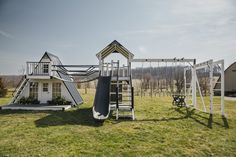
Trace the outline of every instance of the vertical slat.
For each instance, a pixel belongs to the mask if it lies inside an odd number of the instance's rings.
[[[186,69],[184,69],[184,94],[186,97]]]
[[[111,60],[111,78],[113,75],[113,60]]]
[[[134,87],[132,87],[131,90],[132,101],[132,105],[131,103],[132,106],[132,109],[134,109]]]
[[[213,66],[212,61],[210,64],[209,62],[210,72],[210,77],[209,75],[210,79],[210,114],[213,114],[213,84],[212,86],[213,82]]]
[[[224,96],[225,92],[224,94],[225,88],[224,90],[225,86],[224,88],[225,85],[224,80],[225,82],[224,77],[224,60],[222,60],[221,63],[221,113],[224,117]]]
[[[196,69],[194,66],[192,69],[192,104],[195,108],[196,106]]]
[[[123,65],[123,77],[125,77],[125,65]]]
[[[117,110],[119,107],[119,92],[118,94],[119,90],[117,85],[116,90],[116,106]]]
[[[48,73],[51,77],[52,75],[52,62],[50,62],[49,65],[48,69],[49,67],[48,72]]]

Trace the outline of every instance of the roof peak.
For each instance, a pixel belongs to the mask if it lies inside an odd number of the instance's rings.
[[[99,59],[104,59],[105,58],[112,53],[118,53],[122,54],[125,58],[130,59],[128,58],[133,58],[134,55],[127,49],[116,40],[114,40],[98,53],[96,55],[98,59],[100,54],[101,56],[102,57]]]
[[[113,40],[109,45],[109,46],[113,45],[117,45],[122,46],[117,40]]]
[[[52,56],[57,57],[57,58],[59,57],[55,55],[46,51],[45,50],[44,56],[46,53],[49,57]]]

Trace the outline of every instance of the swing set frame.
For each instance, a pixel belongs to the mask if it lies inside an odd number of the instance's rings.
[[[213,61],[212,59],[186,68],[184,70],[184,91],[187,99],[189,96],[191,91],[192,99],[192,104],[187,105],[195,108],[196,110],[197,100],[197,89],[199,92],[199,94],[202,102],[203,112],[207,112],[205,103],[202,95],[201,88],[199,84],[199,82],[197,74],[197,70],[207,68],[209,69],[208,73],[209,79],[210,102],[209,106],[210,110],[210,114],[213,114],[214,102],[213,103],[214,97],[214,91],[217,91],[221,93],[220,100],[221,115],[224,116],[224,72],[224,60]],[[220,82],[216,82],[216,84],[220,84],[220,88],[218,89],[214,89],[213,83],[214,71],[213,69],[215,65],[220,67]],[[192,82],[188,83],[186,77],[186,73],[189,69],[191,72],[191,81]],[[187,85],[190,84],[190,89],[191,90],[187,91]]]
[[[200,63],[196,64],[196,59],[187,59],[183,58],[177,59],[178,58],[168,59],[144,59],[140,58],[138,59],[130,59],[129,61],[131,67],[131,63],[142,63],[142,81],[143,79],[143,63],[145,62],[149,62],[150,64],[150,69],[151,67],[151,63],[154,62],[158,63],[158,67],[160,62],[161,63],[172,63],[176,66],[176,63],[187,63],[190,65],[184,68],[184,95],[187,100],[189,93],[188,91],[187,93],[187,88],[186,71],[189,70],[191,71],[191,83],[189,83],[192,90],[191,91],[192,99],[191,97],[192,104],[186,104],[187,107],[192,107],[196,109],[197,99],[197,89],[198,89],[201,100],[201,101],[203,108],[202,112],[207,112],[205,103],[202,95],[201,88],[199,84],[198,77],[196,71],[200,69],[207,68],[209,68],[209,82],[210,88],[209,86],[210,92],[210,114],[213,114],[213,105],[214,107],[213,101],[214,95],[214,91],[220,91],[221,95],[220,100],[221,111],[221,115],[224,116],[224,60],[220,60],[216,61],[210,60]],[[220,68],[220,82],[215,82],[221,84],[220,89],[214,89],[213,82],[213,69],[217,64]],[[142,93],[141,96],[142,98]]]

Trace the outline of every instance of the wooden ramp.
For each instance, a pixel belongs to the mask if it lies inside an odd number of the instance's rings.
[[[41,111],[63,111],[68,109],[71,108],[71,105],[55,105],[39,104],[29,104],[25,105],[21,104],[11,104],[7,105],[1,106],[1,110],[24,110]]]

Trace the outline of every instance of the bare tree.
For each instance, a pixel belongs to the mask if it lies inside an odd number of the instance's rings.
[[[0,76],[0,97],[4,97],[7,93],[7,89],[4,85],[2,81],[2,78]]]

